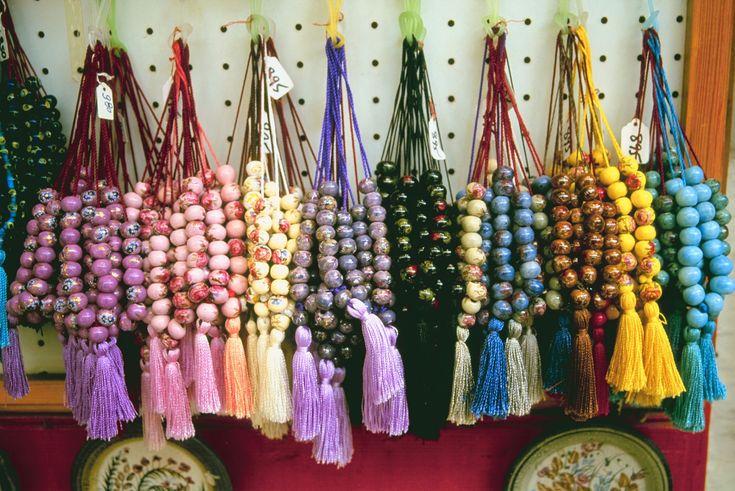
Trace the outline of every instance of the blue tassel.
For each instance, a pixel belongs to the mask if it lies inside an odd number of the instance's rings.
[[[488,325],[488,332],[481,357],[477,383],[475,389],[475,393],[472,405],[472,411],[478,417],[486,415],[496,418],[504,418],[508,416],[509,406],[507,387],[506,360],[503,342],[498,335],[504,326],[502,321],[492,318]]]
[[[699,345],[700,333],[699,329],[689,327],[685,330],[684,337],[686,343],[683,349],[681,358],[680,369],[686,392],[675,399],[671,416],[672,422],[675,427],[685,431],[696,432],[703,431],[705,427],[704,406],[704,397],[702,357]]]
[[[10,344],[8,326],[8,320],[6,307],[7,299],[7,275],[3,266],[6,256],[4,251],[0,250],[0,349],[7,347]]]
[[[565,392],[565,384],[571,352],[572,344],[572,338],[569,330],[570,320],[568,316],[563,314],[559,319],[560,327],[556,332],[551,345],[549,361],[547,368],[544,374],[544,385],[546,390],[552,394],[561,394]]]
[[[704,400],[711,401],[726,399],[727,391],[726,387],[721,381],[719,377],[716,359],[716,355],[712,339],[716,326],[714,321],[709,321],[702,330],[702,334],[699,343],[701,353],[703,374],[703,382]]]

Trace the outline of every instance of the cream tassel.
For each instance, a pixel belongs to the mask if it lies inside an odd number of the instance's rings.
[[[537,338],[532,326],[528,326],[521,340],[521,346],[528,387],[528,394],[529,402],[534,405],[544,400],[545,396],[543,385],[541,361]]]
[[[466,343],[469,336],[469,330],[462,327],[457,327],[456,332],[457,340],[455,344],[455,359],[451,397],[449,411],[447,420],[458,425],[471,425],[475,423],[477,419],[471,410],[471,397],[474,386],[474,380],[469,349]]]
[[[523,329],[520,323],[511,318],[508,323],[508,337],[505,344],[505,350],[507,370],[507,386],[509,401],[509,414],[515,416],[522,416],[526,415],[530,412],[531,406],[529,399],[526,372],[523,362],[523,356],[519,340],[521,334]]]

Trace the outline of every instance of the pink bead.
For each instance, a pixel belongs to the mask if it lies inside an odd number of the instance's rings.
[[[244,275],[238,274],[234,274],[230,276],[230,280],[227,285],[230,290],[236,295],[243,295],[247,289],[247,280]]]
[[[151,249],[159,251],[166,251],[169,249],[170,245],[169,239],[167,237],[159,235],[154,235],[149,239]]]
[[[213,256],[225,254],[229,253],[229,247],[227,243],[221,240],[209,242],[208,253]]]
[[[238,201],[231,201],[225,205],[224,210],[225,215],[228,220],[243,219],[244,215],[244,206]]]
[[[175,276],[179,277],[183,277],[186,273],[189,268],[188,267],[186,262],[184,261],[177,261],[173,264],[172,269],[172,274]]]
[[[226,226],[227,232],[228,237],[233,238],[240,238],[244,236],[246,229],[246,225],[244,221],[240,220],[232,220],[227,222]]]
[[[125,209],[125,216],[127,221],[132,222],[138,222],[140,215],[140,209],[131,207],[129,207]]]
[[[193,324],[196,320],[196,314],[194,310],[189,308],[176,309],[174,313],[174,319],[178,322],[183,325],[189,325]]]
[[[209,261],[209,258],[206,252],[191,252],[187,257],[186,263],[189,268],[202,268],[206,267]]]
[[[207,240],[204,236],[194,236],[188,238],[186,246],[190,253],[194,253],[203,252],[207,250],[209,244]]]
[[[225,227],[220,224],[213,224],[208,226],[205,235],[208,240],[213,241],[221,241],[225,239],[227,235]]]
[[[211,257],[209,261],[209,270],[227,270],[230,266],[230,258],[226,255],[222,254],[220,255],[216,255]]]
[[[172,300],[173,306],[177,309],[188,309],[193,308],[194,304],[188,297],[188,291],[180,291],[173,294]]]
[[[188,222],[185,228],[185,230],[187,237],[200,236],[204,236],[206,231],[206,224],[201,221],[196,221],[192,222]]]
[[[178,246],[174,249],[173,254],[174,260],[179,261],[185,261],[189,254],[189,251],[185,244],[180,246]]]
[[[211,301],[218,305],[223,305],[230,297],[227,288],[223,286],[213,285],[209,287],[209,297]]]
[[[133,320],[131,320],[127,313],[122,313],[119,317],[118,322],[121,330],[125,332],[131,331],[135,328],[135,324]],[[112,328],[111,333],[112,335]],[[116,336],[116,334],[113,335]]]
[[[206,322],[213,322],[217,319],[218,315],[218,310],[216,305],[209,303],[202,303],[197,306],[196,312],[199,319]]]
[[[190,177],[184,180],[184,185],[187,190],[192,192],[196,194],[197,196],[201,194],[204,190],[204,184],[202,180],[198,177]]]
[[[155,300],[159,300],[165,298],[168,292],[168,289],[165,284],[161,283],[151,283],[147,288],[147,295],[149,299]]]
[[[146,307],[140,303],[132,303],[127,306],[126,311],[126,316],[133,321],[141,321],[145,318],[147,311]]]
[[[218,209],[222,208],[222,199],[217,189],[212,189],[204,192],[200,198],[200,202],[205,211],[211,210]]]
[[[200,221],[204,220],[205,216],[205,210],[202,206],[198,205],[194,205],[189,207],[185,210],[184,215],[187,221],[190,222],[196,221]]]
[[[215,270],[210,270],[208,277],[208,282],[209,280],[210,285],[214,285],[225,286],[229,283],[230,277],[229,273],[226,270],[219,269]]]
[[[141,182],[139,182],[134,185],[134,190],[136,194],[142,197],[144,197],[148,196],[151,191],[151,187],[149,183]]]
[[[217,181],[222,185],[230,184],[235,182],[236,177],[236,173],[233,167],[229,165],[221,165],[216,168],[215,174]]]
[[[246,257],[238,256],[236,257],[230,257],[230,265],[229,269],[231,273],[236,274],[243,274],[247,273],[248,269]]]
[[[203,301],[209,296],[210,290],[208,286],[203,282],[193,284],[188,291],[187,294],[188,299],[195,304]]]
[[[162,251],[151,251],[147,258],[151,267],[164,266],[167,262],[166,253]]]
[[[181,291],[189,286],[184,277],[182,276],[175,276],[169,281],[168,285],[170,291],[175,293]]]
[[[186,329],[174,319],[170,319],[167,326],[167,331],[170,336],[175,340],[179,340],[183,339],[186,333]]]
[[[228,318],[233,318],[238,317],[241,311],[240,308],[240,303],[238,299],[234,298],[230,298],[222,305],[221,309],[224,316]]]
[[[156,332],[160,333],[167,329],[167,327],[170,321],[170,317],[167,315],[161,315],[157,316],[155,315],[150,319],[149,324]]]
[[[241,191],[239,186],[234,183],[229,184],[225,184],[221,187],[220,193],[224,202],[230,202],[239,200],[241,196]]]
[[[222,209],[209,210],[206,215],[205,222],[209,225],[217,224],[221,224],[225,223],[226,219],[224,212]]]
[[[243,240],[233,238],[228,241],[229,254],[231,257],[236,256],[244,256],[246,251],[246,246]]]
[[[183,276],[190,285],[194,283],[203,282],[207,280],[208,273],[201,268],[190,268]]]
[[[134,192],[129,192],[124,194],[123,201],[126,206],[132,208],[137,209],[141,208],[143,204],[143,198],[138,194]]]
[[[186,244],[187,236],[185,230],[182,228],[178,228],[171,233],[170,238],[170,242],[175,246],[181,246]]]
[[[149,273],[149,280],[153,282],[162,283],[166,283],[170,280],[171,276],[171,272],[168,268],[162,267],[154,267]]]
[[[156,315],[163,315],[168,314],[171,310],[173,306],[171,300],[167,298],[156,299],[151,305],[152,312]]]

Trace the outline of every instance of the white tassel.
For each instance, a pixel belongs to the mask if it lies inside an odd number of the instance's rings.
[[[277,329],[271,329],[266,355],[265,391],[263,413],[263,417],[272,422],[281,424],[289,422],[292,418],[293,411],[286,360],[281,345],[285,337],[284,333]]]

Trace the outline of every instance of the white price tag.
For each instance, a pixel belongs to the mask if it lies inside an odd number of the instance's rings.
[[[97,87],[96,90],[97,114],[99,119],[114,120],[114,104],[112,90],[105,82],[100,82]]]
[[[277,100],[287,94],[293,87],[294,83],[277,58],[272,56],[266,56],[265,58],[266,72],[268,80],[268,92],[270,97]]]
[[[650,137],[649,128],[642,122],[635,117],[631,122],[624,126],[621,131],[620,144],[625,155],[631,155],[636,157],[640,164],[644,164],[648,163],[650,155]]]
[[[162,99],[164,107],[165,107],[166,101],[169,95],[173,82],[173,77],[169,77],[162,87]]]
[[[265,154],[269,154],[273,152],[273,140],[272,136],[271,127],[269,120],[268,114],[264,111],[262,111],[261,114],[260,130],[261,138],[261,151]]]
[[[446,155],[443,150],[441,143],[440,135],[436,118],[432,116],[429,122],[430,152],[434,159],[442,161],[446,159]]]
[[[4,61],[9,59],[9,48],[7,42],[4,26],[0,25],[0,62]]]

